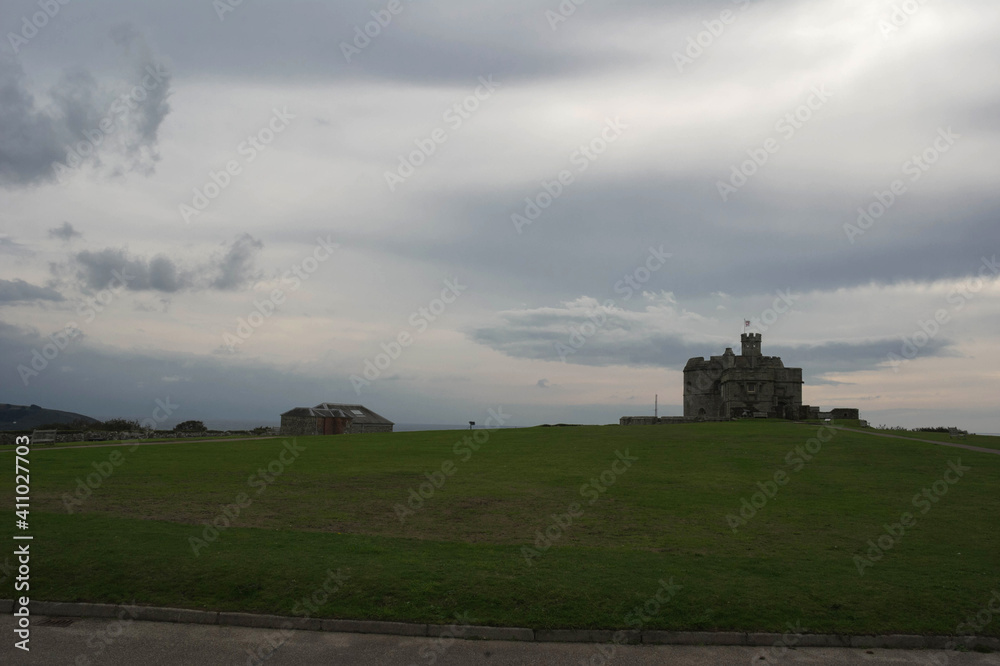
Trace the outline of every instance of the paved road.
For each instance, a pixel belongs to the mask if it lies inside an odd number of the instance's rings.
[[[266,645],[269,638],[282,636],[275,630],[214,626],[92,619],[73,619],[68,626],[45,626],[49,618],[33,617],[29,654],[13,647],[14,617],[0,615],[0,664],[36,664],[68,666],[110,666],[138,664],[142,666],[266,664],[272,666],[344,665],[349,666],[515,666],[609,664],[624,666],[739,666],[777,664],[862,664],[870,666],[928,665],[969,666],[1000,666],[1000,654],[817,648],[791,650],[781,654],[769,654],[770,648],[665,646],[620,646],[606,663],[599,652],[612,647],[591,644],[524,643],[492,641],[452,641],[450,645],[439,639],[298,631],[288,632],[286,641],[263,662],[249,655]]]

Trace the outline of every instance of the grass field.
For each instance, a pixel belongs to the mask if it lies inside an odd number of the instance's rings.
[[[949,443],[966,444],[983,448],[1000,449],[1000,436],[993,436],[972,434],[962,437],[953,437],[945,433],[933,432],[919,432],[877,429],[872,429],[873,432],[896,435],[918,439],[924,439]]]
[[[812,441],[819,426],[767,421],[644,427],[537,428],[496,431],[474,452],[456,431],[298,439],[294,448],[279,440],[33,451],[31,461],[32,599],[130,603],[288,614],[339,571],[342,587],[310,611],[313,616],[448,623],[461,612],[483,624],[552,628],[623,628],[636,625],[635,609],[654,597],[662,579],[683,586],[656,614],[641,617],[642,628],[784,630],[797,620],[809,632],[954,634],[957,625],[984,608],[1000,585],[1000,456],[839,431],[827,442]],[[860,575],[856,561],[907,511],[916,521]],[[13,508],[13,470],[0,477],[1,505]],[[767,503],[733,531],[743,500]],[[936,483],[947,492],[915,507],[913,497]],[[967,470],[947,484],[949,462],[960,460]],[[91,474],[90,496],[66,502]],[[1000,636],[1000,616],[977,633]],[[400,512],[420,486],[429,497]],[[536,542],[536,533],[548,530],[552,546]],[[771,495],[753,498],[760,481]],[[12,580],[6,580],[0,596],[11,597]],[[785,485],[768,485],[780,471]]]

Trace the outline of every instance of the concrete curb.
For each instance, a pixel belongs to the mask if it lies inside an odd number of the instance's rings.
[[[536,640],[534,630],[525,628],[513,628],[477,626],[433,625],[428,625],[428,637],[452,637],[464,639],[522,641],[530,642]]]
[[[218,618],[219,613],[215,612],[180,609],[136,606],[124,607],[133,619],[143,621],[201,624],[219,624]]]
[[[656,630],[552,630],[506,627],[440,625],[381,621],[325,619],[124,605],[35,601],[28,608],[33,616],[47,616],[133,619],[143,621],[202,624],[283,630],[293,630],[392,635],[414,637],[453,637],[458,639],[503,640],[509,641],[686,645],[771,647],[782,642],[782,634],[765,632],[687,632]],[[980,647],[1000,651],[1000,638],[908,635],[898,634],[878,635],[799,634],[789,640],[787,645],[797,647],[835,647],[899,649],[927,649],[946,650],[960,642],[967,648]],[[14,600],[0,599],[0,613],[11,614],[14,609]]]

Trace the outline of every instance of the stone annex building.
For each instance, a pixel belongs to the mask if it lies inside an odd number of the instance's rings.
[[[281,414],[280,436],[304,436],[350,434],[358,434],[378,432],[392,432],[394,423],[362,405],[353,405],[329,403],[323,403],[311,408],[300,407]]]

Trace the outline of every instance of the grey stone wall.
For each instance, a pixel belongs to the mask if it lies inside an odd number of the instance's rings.
[[[722,417],[722,394],[721,383],[726,361],[726,357],[713,357],[708,360],[701,358],[693,358],[689,360],[684,369],[684,392],[683,415],[688,418],[709,417]]]
[[[311,436],[323,434],[318,425],[318,418],[313,416],[281,416],[280,436]]]
[[[119,441],[126,442],[137,440],[158,439],[198,438],[212,438],[210,437],[232,434],[227,431],[217,432],[187,433],[168,431],[136,432],[89,431],[82,433],[64,433],[56,435],[55,443],[94,442],[115,442]],[[2,432],[0,436],[0,445],[14,445],[17,437],[26,435],[30,436],[30,432],[25,433]]]
[[[351,427],[347,430],[347,434],[365,434],[372,433],[393,432],[393,425],[374,424],[364,424],[352,423]]]
[[[322,428],[319,424],[321,419],[313,416],[282,416],[280,436],[314,436],[323,434]],[[393,431],[393,426],[386,424],[364,424],[352,421],[350,426],[345,430],[345,434],[362,434]]]

